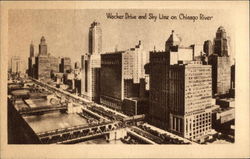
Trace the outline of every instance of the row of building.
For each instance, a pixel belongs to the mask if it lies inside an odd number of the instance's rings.
[[[34,48],[31,44],[29,63],[29,75],[40,80],[49,79],[54,75],[56,80],[66,77],[67,80],[62,81],[70,81],[71,88],[80,95],[87,99],[106,106],[129,115],[133,115],[146,113],[148,122],[156,126],[175,133],[192,140],[197,140],[207,135],[212,130],[212,113],[215,103],[213,97],[229,96],[230,91],[234,90],[234,75],[231,75],[231,64],[228,49],[226,33],[224,27],[218,27],[213,45],[211,41],[204,41],[204,54],[195,58],[195,45],[185,46],[181,46],[181,38],[172,31],[171,35],[166,42],[164,51],[157,51],[145,52],[141,41],[134,47],[126,50],[107,53],[102,53],[102,30],[99,22],[93,22],[90,27],[89,32],[89,52],[81,57],[81,67],[78,66],[77,71],[71,71],[70,59],[62,57],[60,65],[57,58],[47,54],[47,45],[43,36],[39,48],[39,52],[38,56],[34,57]],[[61,78],[57,73],[62,73]]]

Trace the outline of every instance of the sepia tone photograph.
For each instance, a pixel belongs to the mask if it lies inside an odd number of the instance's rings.
[[[6,136],[6,142],[7,146],[72,145],[78,147],[99,146],[153,146],[172,146],[176,149],[182,145],[189,147],[234,146],[240,142],[236,136],[243,129],[237,125],[236,118],[241,116],[236,113],[238,108],[245,105],[236,101],[239,97],[237,75],[239,70],[235,67],[241,64],[237,49],[237,26],[234,13],[226,9],[172,8],[112,8],[72,8],[62,9],[38,7],[38,9],[26,8],[9,9],[7,13],[7,39],[5,47],[7,51],[5,63],[6,72],[1,71],[1,75],[5,74],[6,80],[4,84],[6,89],[4,97],[7,103],[0,106],[5,108],[6,130],[0,129]]]

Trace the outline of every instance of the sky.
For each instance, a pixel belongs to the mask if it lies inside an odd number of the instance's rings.
[[[20,56],[27,64],[29,53],[30,42],[33,42],[35,49],[35,53],[38,53],[38,47],[41,37],[44,36],[48,47],[48,53],[58,57],[70,57],[73,62],[80,61],[82,55],[88,52],[88,33],[90,25],[94,20],[100,22],[102,30],[102,52],[114,52],[116,45],[120,51],[131,48],[138,44],[138,41],[141,40],[144,46],[146,52],[153,50],[155,45],[156,50],[164,50],[166,41],[170,35],[172,30],[182,38],[182,45],[187,46],[192,44],[203,45],[205,40],[209,40],[213,41],[216,32],[219,26],[223,26],[231,40],[230,45],[232,51],[234,47],[234,24],[229,13],[225,10],[187,10],[153,9],[155,10],[135,9],[118,10],[112,9],[85,9],[81,10],[65,9],[42,10],[34,9],[16,9],[9,11],[8,28],[8,45],[9,57],[14,56]],[[109,13],[123,15],[127,13],[138,16],[152,13],[159,18],[159,14],[173,16],[177,16],[177,20],[168,20],[158,19],[155,21],[149,18],[140,20],[138,19],[108,19],[105,13]],[[192,20],[180,20],[178,16],[182,13],[189,16],[198,16],[201,14],[214,17],[210,20],[196,20],[195,22]],[[233,50],[231,54],[235,53]]]

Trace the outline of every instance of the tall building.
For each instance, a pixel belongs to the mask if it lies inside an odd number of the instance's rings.
[[[45,36],[42,36],[40,41],[39,48],[39,55],[47,55],[47,46],[46,41],[44,37]]]
[[[102,51],[102,30],[99,22],[94,21],[91,25],[89,29],[89,54],[93,54],[92,55],[96,54],[100,54]]]
[[[39,52],[37,56],[36,57],[34,52],[35,52],[33,43],[31,41],[30,48],[30,55],[28,59],[28,75],[31,77],[41,80],[48,80],[52,77],[52,73],[54,74],[59,72],[59,58],[54,57],[47,53],[47,46],[46,41],[44,36],[42,36],[40,41],[39,48]]]
[[[34,47],[33,42],[31,42],[30,47],[30,55],[28,59],[28,74],[30,77],[34,77],[35,73],[35,60]]]
[[[100,77],[99,79],[100,73],[100,55],[93,55],[87,54],[82,56],[82,75],[83,75],[81,83],[81,94],[86,98],[94,101],[99,102],[99,97]]]
[[[47,53],[47,46],[46,41],[44,37],[45,36],[42,36],[40,41],[39,48],[39,53],[37,57],[35,57],[35,76],[33,76],[37,79],[46,81],[50,79],[51,77],[51,69],[50,60],[51,62],[49,55]]]
[[[21,57],[17,56],[13,56],[11,59],[11,72],[14,73],[24,73],[24,61],[19,58]]]
[[[99,22],[93,22],[90,27],[89,30],[89,53],[83,55],[81,61],[82,59],[81,65],[82,71],[81,90],[81,94],[86,98],[90,100],[92,100],[96,102],[99,102],[100,98],[100,73],[101,61],[100,54],[102,50],[102,32],[101,27]]]
[[[145,73],[144,66],[146,63],[146,57],[141,43],[139,40],[139,44],[135,46],[136,47],[125,51],[119,51],[111,53],[101,54],[101,72],[100,79],[101,77],[100,84],[100,103],[101,103],[111,108],[122,111],[123,109],[123,101],[124,99],[133,101],[132,97],[143,97],[145,92]],[[124,110],[129,110],[125,108]],[[132,102],[135,103],[137,102]]]
[[[51,73],[53,73],[54,74],[59,72],[60,70],[59,71],[59,67],[60,63],[59,65],[60,61],[59,63],[60,60],[61,59],[53,56],[49,56],[50,61],[50,65]]]
[[[68,73],[71,69],[71,59],[68,57],[64,57],[62,58],[61,59],[60,68],[60,72],[63,73]]]
[[[214,40],[214,53],[221,57],[225,56],[229,56],[228,51],[228,43],[227,43],[228,41],[224,27],[220,26],[217,30],[215,39]]]
[[[211,120],[212,94],[211,65],[202,65],[201,61],[191,61],[191,62],[176,64],[170,66],[169,73],[169,95],[170,121],[170,129],[171,131],[184,137],[196,141],[206,137],[206,135],[210,132],[211,128]]]
[[[206,40],[208,41],[205,41],[203,47],[203,51],[205,52],[206,56],[208,56],[212,54],[213,52],[213,45],[211,41],[210,40]]]
[[[211,66],[212,64],[212,85],[213,95],[224,95],[229,93],[230,86],[231,68],[231,63],[230,58],[228,54],[228,47],[226,33],[225,29],[221,26],[220,26],[217,31],[216,33],[216,37],[214,40],[214,54],[210,55],[208,58],[208,62]]]
[[[169,90],[169,69],[170,65],[178,64],[178,61],[182,60],[183,61],[189,61],[193,60],[194,52],[194,45],[188,47],[180,46],[181,40],[172,30],[172,33],[168,39],[167,39],[165,47],[165,51],[158,52],[154,51],[150,52],[150,56],[149,71],[147,71],[149,74],[150,84],[149,89],[150,87],[149,96],[149,120],[152,124],[165,129],[169,129],[169,96],[168,98]]]
[[[51,76],[50,61],[49,57],[45,55],[44,57],[44,55],[40,56],[41,55],[37,56],[35,61],[36,65],[36,69],[35,78],[39,80],[43,80],[45,81],[49,79],[50,79]]]
[[[210,108],[212,104],[211,89],[211,66],[207,65],[202,65],[200,60],[198,61],[194,61],[195,44],[187,47],[181,46],[181,40],[172,30],[172,33],[166,42],[165,51],[160,52],[154,51],[150,52],[150,61],[147,72],[149,73],[150,80],[149,103],[149,112],[148,119],[150,123],[158,127],[165,129],[192,140],[198,140],[204,137],[211,129],[211,110]]]

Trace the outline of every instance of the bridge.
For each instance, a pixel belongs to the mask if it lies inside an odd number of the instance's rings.
[[[88,125],[81,125],[63,129],[57,129],[55,130],[38,133],[37,134],[42,143],[47,144],[51,144],[56,143],[58,144],[75,143],[80,141],[89,139],[94,137],[99,136],[105,135],[105,138],[109,140],[118,139],[123,137],[126,136],[126,128],[137,124],[135,123],[144,119],[144,116],[135,116],[137,117],[125,119],[124,121],[108,121],[96,123]]]
[[[92,104],[93,102],[88,100],[75,95],[68,92],[55,87],[48,84],[42,82],[33,78],[30,78],[32,81],[41,86],[54,93],[56,92],[60,97],[65,97],[68,101],[69,99],[76,103],[80,103],[86,105],[86,106]]]
[[[123,114],[116,111],[95,103],[93,102],[55,87],[35,79],[31,78],[34,82],[43,87],[57,94],[58,97],[64,97],[68,100],[71,100],[76,103],[80,103],[83,107],[85,112],[89,113],[95,116],[99,119],[103,119],[104,123],[100,124],[101,125],[80,126],[80,128],[73,128],[63,129],[61,133],[58,129],[55,134],[51,134],[48,132],[37,134],[43,143],[72,143],[76,142],[80,140],[86,140],[96,136],[104,135],[107,137],[112,139],[112,135],[108,137],[108,135],[113,134],[117,134],[120,130],[124,130],[127,126],[127,134],[136,138],[146,143],[153,144],[158,144],[162,143],[162,139],[137,127],[133,127],[128,130],[128,127],[138,124],[136,123],[146,116],[136,117],[129,117]],[[178,139],[187,143],[193,143],[181,137],[177,137],[171,133],[158,129],[154,129],[162,134],[166,134],[170,136],[170,138]],[[114,123],[119,125],[112,125]],[[117,116],[114,118],[111,116]],[[110,125],[112,126],[106,126]]]
[[[50,85],[42,82],[36,79],[30,77],[31,80],[37,84],[47,89],[47,90],[51,91],[56,94],[59,98],[64,97],[66,98],[64,99],[70,100],[75,103],[79,103],[84,106],[92,107],[93,105],[97,107],[100,107],[108,111],[113,112],[113,113],[118,115],[124,118],[129,117],[112,109],[110,109],[106,107],[99,104],[93,103],[93,102],[86,99],[70,93],[66,91],[60,89]]]

